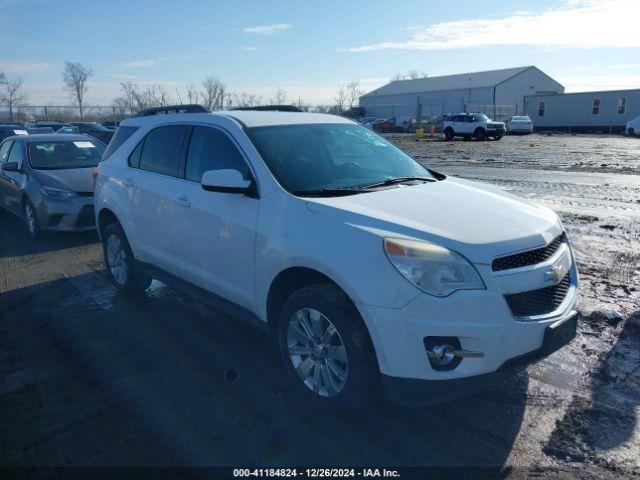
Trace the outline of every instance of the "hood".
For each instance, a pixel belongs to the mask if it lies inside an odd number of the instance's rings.
[[[49,170],[32,170],[33,176],[40,185],[66,189],[76,192],[83,193],[93,192],[93,167],[86,168]]]
[[[357,228],[363,228],[381,236],[406,236],[426,240],[459,252],[475,263],[489,264],[497,256],[543,246],[563,231],[557,215],[551,210],[488,185],[449,177],[445,180],[349,196],[307,199],[308,210],[315,213],[331,217]]]

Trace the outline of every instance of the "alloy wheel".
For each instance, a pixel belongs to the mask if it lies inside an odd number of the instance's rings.
[[[107,240],[106,251],[108,267],[115,281],[120,285],[126,285],[128,277],[127,256],[126,252],[120,239],[117,235],[111,234]]]
[[[36,219],[35,214],[30,204],[28,202],[25,206],[25,215],[28,229],[30,234],[34,235],[36,233],[37,227]]]
[[[323,314],[317,310],[310,308],[303,308],[294,313],[290,319],[287,330],[287,345],[290,359],[294,369],[305,385],[316,394],[323,397],[333,397],[339,394],[345,388],[348,376],[348,359],[346,347],[334,324]]]

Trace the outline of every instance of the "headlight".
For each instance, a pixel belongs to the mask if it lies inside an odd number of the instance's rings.
[[[49,198],[56,200],[65,202],[69,200],[78,196],[77,193],[69,190],[61,189],[52,187],[42,186],[39,190],[43,195]]]
[[[448,249],[427,242],[401,239],[394,239],[386,238],[384,242],[384,249],[389,259],[394,266],[406,279],[425,292],[432,295],[442,297],[447,296],[458,290],[482,290],[486,288],[475,268],[462,256]]]

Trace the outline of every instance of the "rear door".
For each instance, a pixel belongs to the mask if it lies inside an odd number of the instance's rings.
[[[7,140],[0,145],[0,166],[8,161],[10,151],[13,144],[13,140]],[[5,208],[9,208],[5,201],[5,193],[6,173],[0,169],[0,205]]]
[[[237,194],[205,191],[200,184],[203,172],[230,168],[238,171],[248,180],[253,176],[246,160],[238,145],[226,131],[212,126],[193,126],[186,161],[179,213],[176,217],[175,247],[180,276],[185,279],[205,289],[213,292],[250,310],[255,310],[255,230],[259,204],[259,199]]]
[[[139,260],[150,263],[170,273],[177,274],[172,240],[174,225],[182,211],[176,200],[180,195],[181,182],[179,178],[181,159],[188,126],[184,125],[168,125],[154,128],[147,134],[130,155],[127,175],[124,180],[127,190],[136,232],[134,249]]]

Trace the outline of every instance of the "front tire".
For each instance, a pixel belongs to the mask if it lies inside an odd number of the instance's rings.
[[[444,134],[445,140],[449,141],[453,139],[454,135],[454,132],[452,128],[447,128],[446,130],[445,128]]]
[[[628,133],[629,136],[634,137],[636,135],[634,129],[635,128],[629,128]]]
[[[151,278],[142,272],[135,260],[134,256],[122,227],[117,223],[111,223],[103,230],[102,235],[103,254],[109,277],[114,286],[119,290],[131,293],[138,293],[147,289],[151,283]]]
[[[278,344],[283,364],[297,392],[307,400],[331,408],[353,408],[377,392],[378,370],[375,355],[368,333],[354,305],[342,291],[330,284],[316,284],[301,289],[292,294],[283,306],[278,319]]]
[[[478,140],[480,141],[484,141],[486,138],[486,131],[482,128],[478,128],[474,133],[474,137]]]
[[[42,231],[38,220],[36,210],[32,204],[29,200],[25,200],[23,206],[23,213],[27,228],[29,234],[31,238],[35,240],[39,239],[42,235]]]

